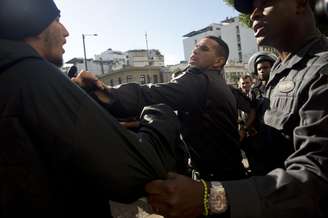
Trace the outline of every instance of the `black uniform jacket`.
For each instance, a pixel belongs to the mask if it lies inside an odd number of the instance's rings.
[[[239,142],[239,136],[237,128],[237,113],[236,102],[232,93],[219,71],[204,71],[194,68],[189,68],[187,71],[167,83],[143,85],[129,83],[110,89],[110,103],[106,106],[114,115],[124,117],[134,116],[139,113],[144,106],[159,103],[164,103],[178,111],[182,126],[182,135],[190,150],[193,166],[200,171],[201,177],[207,179],[218,179],[222,180],[243,178],[245,174],[241,161]]]
[[[268,218],[274,217],[289,218],[307,218],[328,217],[328,113],[328,42],[325,36],[317,35],[295,54],[291,54],[285,62],[279,61],[274,65],[266,89],[266,96],[269,101],[269,107],[264,114],[264,122],[269,129],[266,143],[262,145],[266,166],[272,169],[266,176],[255,176],[244,180],[223,182],[229,201],[231,217],[250,217],[255,218],[259,217]]]
[[[108,199],[126,202],[133,201],[142,195],[145,183],[154,179],[165,178],[167,170],[174,170],[174,144],[178,136],[178,120],[173,110],[164,105],[146,108],[141,117],[141,127],[138,134],[125,129],[106,111],[101,108],[82,90],[74,84],[60,71],[52,64],[44,60],[29,46],[23,43],[4,40],[0,40],[0,179],[0,217],[16,217],[41,215],[45,217],[110,217]]]

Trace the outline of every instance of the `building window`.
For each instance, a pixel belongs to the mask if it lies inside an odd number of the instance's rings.
[[[151,83],[151,80],[150,75],[147,75],[147,83]]]
[[[118,84],[122,84],[122,81],[120,77],[118,79]]]
[[[239,26],[236,26],[236,31],[238,35],[240,32]]]
[[[154,84],[158,83],[158,75],[153,75],[153,83],[156,83]]]
[[[126,79],[127,83],[131,83],[133,79],[132,75],[127,75]]]
[[[238,52],[239,58],[239,62],[242,62],[242,53],[240,52]]]
[[[140,84],[145,84],[146,82],[146,80],[145,75],[140,75]]]

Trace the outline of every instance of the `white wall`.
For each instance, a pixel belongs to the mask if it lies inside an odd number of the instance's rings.
[[[96,75],[100,75],[108,73],[111,71],[111,66],[107,64],[103,64],[103,71],[105,72],[102,72],[102,70],[100,62],[88,61],[87,62],[88,71],[95,73]],[[75,63],[75,65],[78,69],[78,72],[82,71],[80,70],[85,70],[85,64],[83,63]]]
[[[233,24],[225,25],[222,28],[222,39],[228,44],[229,50],[229,58],[228,60],[232,62],[239,62],[239,56],[238,54],[239,50],[238,51],[237,35],[236,28],[237,24],[235,23],[231,23]]]
[[[255,53],[258,51],[258,47],[256,41],[256,39],[254,35],[254,31],[251,29],[241,24],[239,25],[240,29],[240,34],[244,37],[241,37],[241,43],[243,55],[243,61],[244,63],[248,63],[249,58]]]
[[[257,47],[256,42],[253,31],[249,28],[245,26],[240,23],[238,18],[234,18],[234,22],[228,23],[215,24],[215,23],[211,24],[213,27],[213,31],[209,31],[205,32],[189,37],[183,39],[184,52],[185,60],[188,61],[191,54],[192,50],[199,39],[209,35],[220,36],[228,44],[230,52],[229,59],[230,62],[240,62],[239,52],[241,52],[241,60],[243,63],[247,63],[250,56],[258,51]],[[239,33],[240,39],[237,38],[238,33],[237,26],[239,27]],[[238,48],[238,41],[240,44],[240,48]],[[218,27],[222,30],[217,30]]]
[[[149,49],[149,56],[147,50],[142,50],[128,51],[126,52],[126,56],[128,56],[128,65],[131,66],[138,67],[142,67],[149,66],[150,63],[148,62],[151,62],[151,66],[164,66],[164,58],[159,52],[159,51],[151,49],[150,51]]]
[[[183,41],[184,52],[185,60],[188,61],[193,49],[199,40],[206,36],[208,36],[210,35],[219,37],[221,34],[221,24],[212,23],[212,24],[208,26],[212,26],[213,30],[211,31],[204,32],[190,37],[184,38]]]

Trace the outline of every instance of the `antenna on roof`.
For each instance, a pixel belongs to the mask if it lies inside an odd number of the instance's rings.
[[[146,45],[147,53],[148,63],[150,67],[152,65],[152,61],[151,61],[149,49],[148,44],[148,36],[146,31],[145,33],[145,37]]]

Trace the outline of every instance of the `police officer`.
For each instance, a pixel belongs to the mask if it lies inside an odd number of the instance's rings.
[[[249,60],[248,65],[249,71],[256,77],[256,81],[252,89],[257,97],[262,96],[264,93],[265,86],[267,82],[269,79],[271,69],[273,65],[276,60],[277,59],[275,55],[267,52],[261,52],[263,51],[253,54],[252,56]]]
[[[252,175],[264,175],[268,170],[265,163],[267,160],[267,156],[262,154],[267,150],[266,141],[269,135],[268,130],[264,124],[263,118],[265,112],[269,106],[269,101],[267,97],[265,97],[265,88],[267,83],[269,79],[271,69],[276,59],[277,59],[275,55],[271,53],[261,51],[252,55],[252,56],[249,60],[248,67],[250,72],[256,77],[256,81],[254,85],[251,90],[254,96],[252,103],[252,108],[254,112],[252,123],[245,128],[246,134],[245,140],[242,143],[242,147],[246,154],[251,169]]]
[[[237,181],[207,182],[197,182],[180,175],[171,174],[169,180],[159,180],[149,183],[146,187],[151,205],[167,217],[196,217],[201,214],[222,214],[232,217],[280,217],[289,218],[328,217],[327,203],[328,199],[328,104],[326,103],[328,96],[328,42],[326,37],[320,33],[316,26],[311,6],[311,2],[306,0],[235,0],[235,8],[242,13],[249,14],[252,21],[256,39],[259,46],[270,46],[276,48],[279,53],[279,58],[273,67],[266,89],[266,96],[269,100],[269,107],[264,114],[264,122],[270,130],[269,134],[266,139],[266,152],[262,154],[267,158],[266,164],[269,170],[266,175],[253,177]]]

